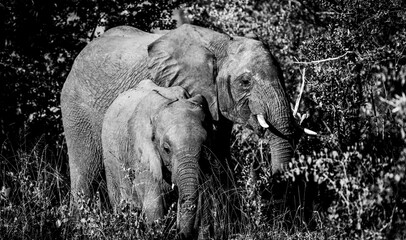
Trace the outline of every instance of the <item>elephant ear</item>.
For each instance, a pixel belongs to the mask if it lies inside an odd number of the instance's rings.
[[[196,95],[188,99],[188,101],[192,102],[192,103],[201,107],[203,107],[206,103],[206,101],[203,95],[199,94],[196,94]]]
[[[208,29],[186,24],[180,27],[164,35],[152,43],[148,47],[149,61],[149,67],[153,81],[159,85],[167,87],[174,86],[181,86],[187,90],[191,96],[198,94],[202,94],[207,100],[213,120],[218,120],[219,115],[215,82],[217,71],[216,67],[218,58],[221,57],[216,48],[220,42],[230,39],[227,35],[221,34]]]
[[[133,153],[128,159],[138,159],[141,163],[136,166],[136,172],[140,173],[146,170],[150,171],[154,179],[158,181],[162,180],[162,166],[159,154],[156,150],[152,139],[153,137],[153,126],[150,117],[154,115],[157,110],[160,106],[159,104],[154,104],[158,94],[154,91],[142,89],[141,91],[137,88],[137,94],[133,94],[141,98],[133,111],[131,116],[128,121],[127,128],[127,133],[130,153]]]

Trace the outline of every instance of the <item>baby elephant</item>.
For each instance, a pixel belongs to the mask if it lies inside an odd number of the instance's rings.
[[[205,100],[200,94],[188,99],[188,93],[181,87],[162,88],[156,85],[150,80],[144,80],[134,89],[129,90],[119,95],[107,110],[104,119],[102,131],[102,142],[106,175],[109,197],[113,207],[117,208],[120,201],[126,200],[142,209],[150,222],[163,216],[168,207],[165,201],[165,194],[171,186],[178,188],[178,201],[177,226],[181,236],[188,239],[197,235],[202,198],[199,189],[201,178],[201,156],[203,145],[207,142],[208,133],[206,115],[204,109]]]

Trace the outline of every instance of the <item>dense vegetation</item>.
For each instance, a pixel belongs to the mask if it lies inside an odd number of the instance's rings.
[[[280,176],[270,176],[266,139],[259,139],[249,131],[238,126],[234,129],[232,158],[240,164],[235,184],[243,202],[244,224],[229,238],[324,239],[406,239],[406,51],[406,2],[399,0],[383,1],[285,0],[272,2],[245,0],[201,0],[180,5],[192,23],[235,35],[257,37],[267,44],[280,61],[285,75],[285,82],[293,103],[304,86],[301,103],[296,117],[302,125],[318,132],[317,137],[303,136],[288,171]],[[7,238],[119,238],[131,236],[139,238],[172,238],[174,214],[171,210],[167,217],[153,226],[146,226],[138,211],[123,204],[123,212],[117,216],[98,209],[97,200],[89,204],[83,198],[82,217],[78,223],[70,220],[68,212],[69,183],[59,106],[59,93],[74,58],[87,42],[96,36],[101,26],[107,28],[120,24],[128,24],[149,31],[154,28],[173,28],[175,23],[169,19],[171,10],[179,6],[180,2],[155,1],[151,4],[144,1],[104,1],[103,6],[94,1],[67,1],[60,3],[49,1],[5,1],[0,7],[3,32],[0,41],[1,108],[0,113],[1,169],[0,230]],[[284,201],[271,194],[278,185],[285,186],[288,193],[294,191],[298,185],[306,188],[305,195],[297,201],[306,207],[310,201],[314,207],[311,221],[303,221],[303,207],[297,208],[296,213],[283,206]]]

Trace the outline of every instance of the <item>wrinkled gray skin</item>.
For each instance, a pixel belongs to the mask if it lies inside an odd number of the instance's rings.
[[[280,170],[292,157],[295,137],[299,135],[291,112],[280,69],[274,58],[265,46],[260,42],[249,38],[233,37],[204,28],[186,24],[163,35],[150,34],[131,27],[118,27],[111,29],[87,45],[77,57],[62,90],[61,99],[62,115],[68,149],[71,179],[71,190],[74,197],[81,189],[88,195],[98,189],[98,184],[103,178],[104,172],[102,163],[101,136],[102,120],[107,108],[120,93],[136,86],[143,79],[151,79],[161,87],[182,86],[190,95],[202,94],[208,103],[215,128],[216,147],[215,152],[220,159],[227,158],[230,146],[229,141],[232,123],[246,124],[255,129],[261,129],[255,115],[262,114],[270,127],[266,130],[270,140],[273,172]]]
[[[179,195],[178,200],[178,228],[180,236],[189,239],[197,235],[199,220],[197,210],[201,208],[198,203],[200,175],[201,149],[206,142],[208,133],[204,127],[208,125],[203,108],[204,98],[199,94],[186,100],[187,92],[180,86],[167,88],[159,87],[149,80],[144,80],[136,88],[129,90],[119,95],[107,110],[104,118],[102,130],[102,140],[103,154],[109,198],[114,209],[119,210],[119,203],[124,200],[142,209],[150,222],[163,217],[168,207],[165,201],[165,195],[173,184],[177,187]]]

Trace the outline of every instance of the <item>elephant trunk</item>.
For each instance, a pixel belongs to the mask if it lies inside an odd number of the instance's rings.
[[[275,133],[270,132],[269,135],[269,141],[271,157],[272,167],[272,172],[274,173],[278,171],[283,169],[285,164],[290,161],[293,156],[293,149],[288,139],[282,137],[274,134]]]
[[[250,109],[253,115],[257,116],[258,123],[263,127],[267,127],[271,151],[272,168],[274,173],[282,169],[284,164],[290,161],[293,155],[294,141],[296,126],[291,112],[289,103],[283,88],[278,82],[273,82],[266,85],[259,85],[254,87],[252,96],[251,96],[249,104]],[[270,99],[269,103],[264,104],[263,99]]]
[[[177,171],[177,179],[176,183],[178,187],[179,195],[178,202],[177,225],[181,238],[187,239],[191,239],[197,234],[197,230],[194,228],[196,219],[198,204],[199,171],[198,160],[199,158],[194,155],[185,157],[179,160],[179,163]]]

